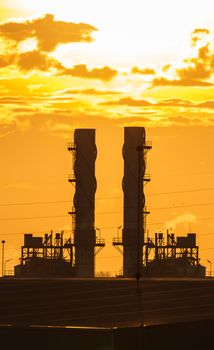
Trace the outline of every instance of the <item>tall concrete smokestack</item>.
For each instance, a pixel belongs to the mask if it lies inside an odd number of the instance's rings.
[[[75,255],[75,261],[76,277],[94,277],[94,254],[96,239],[94,224],[95,194],[96,190],[95,163],[97,152],[95,141],[95,129],[76,129],[74,135],[75,158],[74,163],[74,172],[76,183],[76,189],[74,197],[75,219],[74,235]]]
[[[122,184],[124,193],[124,219],[122,236],[123,252],[123,259],[124,277],[133,277],[140,276],[142,272],[143,249],[144,241],[144,207],[145,203],[144,190],[144,181],[149,180],[145,178],[145,153],[147,148],[145,138],[146,140],[145,129],[142,127],[124,127],[124,144],[123,148],[124,168],[124,175]]]

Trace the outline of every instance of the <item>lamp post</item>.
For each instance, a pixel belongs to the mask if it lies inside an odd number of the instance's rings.
[[[212,262],[209,260],[206,261],[210,264],[210,277],[212,277]]]
[[[4,250],[5,240],[2,240],[2,278],[4,275]]]
[[[13,259],[7,259],[6,261],[5,259],[4,266],[4,275],[8,274],[7,273],[6,267],[6,263],[12,260]]]

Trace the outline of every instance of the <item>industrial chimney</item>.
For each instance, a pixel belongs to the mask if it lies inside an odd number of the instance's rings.
[[[123,265],[124,271],[123,273],[124,277],[137,277],[139,278],[142,272],[143,260],[144,230],[144,217],[146,213],[144,210],[145,203],[144,188],[144,182],[151,180],[145,174],[145,167],[146,169],[145,159],[146,151],[152,147],[146,142],[145,127],[124,127],[124,133],[123,157],[124,159],[124,175],[122,184],[124,193],[124,219],[122,235],[123,255]]]
[[[96,240],[94,221],[95,197],[96,188],[95,167],[95,163],[97,152],[95,141],[95,129],[76,129],[74,135],[74,144],[69,146],[68,149],[74,153],[74,174],[72,178],[71,176],[69,182],[75,182],[74,211],[70,213],[74,215],[74,235],[75,257],[75,275],[78,277],[94,277],[94,255]]]

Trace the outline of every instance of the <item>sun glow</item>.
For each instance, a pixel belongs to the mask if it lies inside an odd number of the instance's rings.
[[[28,39],[24,41],[19,44],[19,49],[20,53],[23,53],[28,51],[32,51],[36,49],[37,47],[37,41],[34,39]]]
[[[164,0],[160,1],[154,0],[147,1],[137,0],[130,2],[125,2],[121,0],[114,1],[110,0],[104,4],[99,0],[93,0],[89,1],[81,0],[77,1],[39,0],[34,3],[26,0],[3,0],[7,7],[16,7],[18,10],[25,9],[34,16],[40,16],[46,13],[53,13],[57,19],[76,22],[86,22],[96,27],[99,31],[93,34],[95,41],[91,45],[81,44],[82,50],[90,63],[94,58],[101,63],[105,62],[109,62],[116,65],[120,64],[129,65],[134,62],[137,64],[157,62],[166,58],[173,58],[177,55],[186,50],[189,45],[189,34],[196,27],[211,25],[213,20],[211,15],[214,11],[214,2],[207,0],[202,3],[194,0],[184,1],[178,1]],[[74,47],[71,53],[77,55]]]

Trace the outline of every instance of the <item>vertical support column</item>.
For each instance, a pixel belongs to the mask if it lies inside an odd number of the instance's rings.
[[[75,217],[74,242],[75,248],[75,269],[77,277],[94,277],[94,253],[96,236],[95,232],[94,223],[95,195],[96,189],[95,166],[97,151],[95,141],[95,129],[76,129],[74,135],[76,154],[74,166],[74,171],[76,182],[76,188],[74,197]]]
[[[5,244],[5,240],[2,240],[2,277],[4,277],[4,271],[5,273],[4,268],[4,256]]]
[[[144,240],[144,213],[143,211],[145,203],[144,191],[143,187],[145,170],[144,147],[145,147],[145,129],[142,127],[124,127],[124,144],[123,148],[124,166],[123,191],[124,191],[124,214],[123,237],[123,259],[124,277],[139,277],[142,271],[143,250]]]

